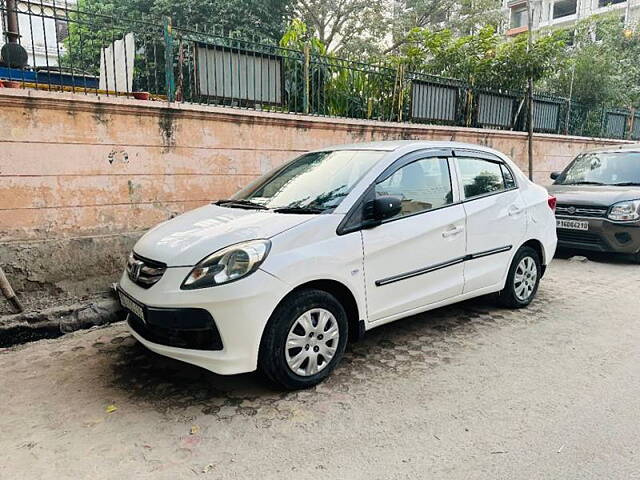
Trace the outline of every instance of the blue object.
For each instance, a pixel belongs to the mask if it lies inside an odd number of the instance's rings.
[[[0,67],[0,80],[24,81],[25,82],[53,85],[96,89],[99,88],[99,81],[98,77],[85,75],[66,73],[42,71],[26,70],[12,68]]]

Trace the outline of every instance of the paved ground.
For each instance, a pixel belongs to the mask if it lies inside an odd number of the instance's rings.
[[[544,281],[539,296],[529,309],[519,311],[497,310],[485,299],[425,314],[372,331],[364,341],[351,347],[343,364],[327,382],[311,391],[284,394],[270,391],[256,374],[224,378],[150,353],[136,343],[121,324],[0,351],[0,479],[49,479],[196,478],[235,479],[306,478],[347,479],[640,479],[640,267],[619,261],[578,263],[556,259]]]

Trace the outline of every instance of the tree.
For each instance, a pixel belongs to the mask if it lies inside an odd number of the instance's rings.
[[[619,106],[636,107],[640,106],[640,33],[626,28],[617,16],[605,17],[600,16],[587,18],[579,23],[576,28],[572,46],[566,50],[567,68],[557,69],[554,75],[546,82],[547,88],[559,95],[571,97],[572,101],[589,108],[607,106]]]
[[[325,45],[315,36],[309,30],[307,25],[299,19],[293,19],[280,41],[280,46],[288,50],[284,54],[284,66],[287,73],[284,83],[288,106],[290,110],[300,112],[318,111],[321,104],[325,102],[324,87],[329,76],[327,50]],[[318,94],[309,94],[312,88]],[[305,78],[305,72],[308,72],[308,78]],[[313,56],[314,62],[310,61]]]
[[[521,35],[512,40],[506,40],[490,26],[485,26],[475,34],[456,37],[452,31],[447,29],[435,32],[424,28],[418,28],[409,33],[397,61],[406,63],[409,70],[453,78],[465,81],[468,85],[520,90],[524,89],[530,74],[537,81],[549,74],[550,68],[562,65],[561,57],[565,43],[565,33],[558,31],[537,37],[534,41],[532,51],[527,51],[527,35]]]
[[[295,3],[294,10],[295,14],[307,25],[315,36],[327,47],[328,51],[336,53],[343,51],[354,53],[375,50],[388,30],[390,23],[387,13],[387,0],[299,0]]]
[[[498,29],[503,19],[500,0],[297,0],[293,10],[295,15],[307,24],[312,32],[325,44],[330,52],[362,57],[380,56],[395,51],[406,42],[408,34],[415,28],[426,28],[437,30],[447,27],[456,34],[470,34],[476,32],[483,26],[490,25]]]
[[[410,39],[409,37],[414,30],[426,28],[432,31],[447,29],[455,36],[462,36],[477,33],[484,27],[490,26],[498,32],[505,18],[501,8],[502,1],[496,0],[395,0],[394,4],[393,27],[393,43],[385,49],[385,53],[394,52]]]
[[[224,34],[234,33],[248,37],[261,36],[277,41],[285,31],[291,7],[291,0],[182,0],[178,2],[174,0],[126,0],[140,5],[140,13],[147,11],[158,17],[168,15],[172,17],[174,24],[186,28],[195,28],[196,25],[210,31],[214,29]],[[150,4],[149,9],[145,10],[145,4]]]
[[[401,93],[395,90],[397,78],[390,69],[364,65],[355,65],[351,62],[342,59],[327,51],[326,47],[307,25],[295,18],[279,44],[288,50],[284,53],[285,69],[288,73],[285,79],[285,87],[288,100],[288,108],[293,111],[305,111],[305,106],[312,112],[327,115],[386,120],[401,119],[400,108],[393,108]],[[308,75],[305,79],[305,64],[308,60]]]

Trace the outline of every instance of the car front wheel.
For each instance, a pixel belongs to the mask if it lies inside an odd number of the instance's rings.
[[[324,291],[308,289],[297,292],[284,300],[276,309],[269,320],[262,339],[259,356],[259,368],[270,380],[289,390],[308,388],[319,383],[327,377],[339,362],[343,355],[347,341],[348,331],[347,315],[339,301],[332,295]]]
[[[541,276],[541,260],[537,251],[532,248],[527,246],[522,246],[516,253],[510,267],[504,289],[498,295],[498,302],[503,306],[509,308],[523,308],[530,304],[537,292]]]

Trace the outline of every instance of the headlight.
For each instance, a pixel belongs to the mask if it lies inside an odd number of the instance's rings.
[[[256,240],[232,245],[214,253],[197,264],[182,283],[181,289],[196,289],[210,287],[231,282],[244,277],[255,271],[265,259],[271,247],[271,242],[267,240]]]
[[[640,200],[635,200],[631,201],[626,201],[617,203],[612,206],[609,212],[608,218],[615,221],[625,222],[640,220]]]

